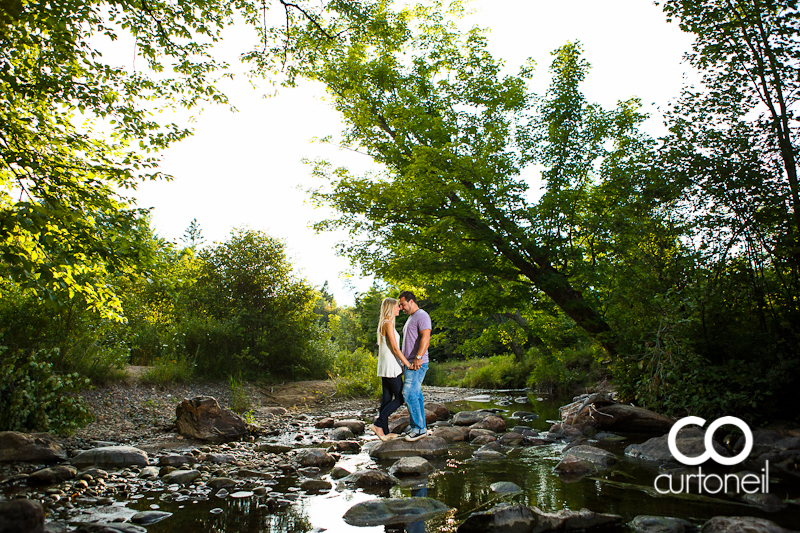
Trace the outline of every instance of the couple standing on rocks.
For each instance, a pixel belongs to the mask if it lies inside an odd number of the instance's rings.
[[[422,383],[429,366],[428,353],[432,327],[430,316],[418,306],[415,295],[410,291],[403,291],[397,299],[387,297],[382,301],[378,328],[377,330],[379,347],[377,373],[382,378],[382,399],[378,415],[370,428],[384,441],[400,437],[389,431],[388,417],[406,401],[409,414],[409,430],[405,437],[405,441],[415,441],[427,436]],[[395,328],[395,320],[401,309],[409,316],[403,329],[402,351],[398,345],[399,335]]]

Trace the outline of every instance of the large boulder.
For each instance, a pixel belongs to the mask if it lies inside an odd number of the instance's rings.
[[[116,468],[123,468],[129,466],[148,466],[148,457],[146,452],[137,448],[129,446],[107,446],[91,449],[83,452],[71,459],[71,464],[79,468],[90,466],[100,466]]]
[[[585,415],[578,415],[578,419],[571,424],[580,429],[587,426],[605,431],[639,433],[660,435],[670,431],[674,421],[662,415],[640,407],[624,404],[612,404],[597,409],[597,413],[593,413],[588,409],[584,410]]]
[[[450,416],[450,412],[448,408],[442,403],[430,402],[425,402],[425,408],[427,412],[429,410],[435,413],[439,421],[447,420]]]
[[[344,515],[344,521],[350,525],[361,527],[402,524],[426,520],[450,510],[448,506],[432,498],[420,497],[413,497],[409,498],[382,498],[359,503],[350,508]]]
[[[46,433],[29,434],[12,431],[2,431],[0,435],[0,462],[16,462],[49,463],[61,461],[67,458],[66,453],[62,447],[53,437]]]
[[[190,399],[185,399],[176,409],[176,425],[180,434],[196,439],[216,443],[226,442],[241,439],[247,432],[247,426],[243,419],[228,409],[220,407],[216,399],[209,396],[201,396]]]
[[[660,462],[670,462],[675,460],[668,447],[668,433],[659,437],[654,437],[640,444],[632,444],[625,448],[625,455],[647,461]],[[706,451],[704,439],[705,433],[698,427],[687,427],[680,430],[676,438],[676,444],[679,451],[688,457],[697,457]],[[730,455],[718,442],[713,441],[713,446],[717,453],[724,456]]]
[[[409,442],[402,439],[398,439],[382,442],[370,449],[370,456],[376,459],[395,459],[404,457],[417,456],[428,457],[444,455],[448,453],[448,444],[443,438],[430,436],[413,442]]]
[[[358,488],[362,488],[378,486],[393,486],[399,484],[399,480],[395,477],[379,470],[370,469],[368,470],[359,470],[342,479],[342,482],[352,484]]]
[[[0,533],[14,533],[18,532],[35,533],[40,533],[44,531],[45,515],[42,504],[38,501],[26,499],[14,499],[0,502]]]
[[[77,473],[76,467],[59,465],[50,468],[46,468],[35,472],[27,478],[27,483],[32,486],[50,485],[73,479]]]

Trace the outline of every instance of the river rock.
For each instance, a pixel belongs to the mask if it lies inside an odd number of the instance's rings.
[[[148,466],[141,469],[139,473],[138,477],[144,479],[149,480],[158,479],[160,471],[159,468],[152,466]]]
[[[307,492],[316,492],[327,491],[332,488],[332,484],[328,481],[316,479],[307,479],[302,482],[300,486],[301,489]]]
[[[499,442],[495,441],[484,445],[473,453],[474,457],[480,459],[501,459],[506,456],[502,453],[502,447]]]
[[[434,471],[435,469],[431,463],[424,458],[414,456],[416,457],[403,457],[393,464],[389,471],[393,476],[415,476],[426,475]]]
[[[493,415],[492,413],[483,411],[460,411],[453,417],[453,424],[459,426],[471,426]]]
[[[517,446],[521,444],[524,438],[524,434],[513,431],[505,434],[499,439],[500,443],[506,446]]]
[[[710,519],[701,527],[701,533],[788,533],[788,531],[769,520],[760,518],[750,517],[726,517],[718,516]]]
[[[448,506],[434,499],[425,497],[412,497],[408,498],[382,498],[359,503],[350,508],[344,515],[344,520],[347,524],[360,527],[402,524],[426,520],[450,510]]]
[[[437,418],[437,420],[442,421],[447,420],[450,416],[450,411],[444,404],[435,402],[425,402],[425,409],[434,412]]]
[[[437,427],[432,430],[432,436],[442,438],[448,442],[459,442],[467,440],[470,431],[468,427],[460,426],[444,426],[442,427]]]
[[[200,471],[192,469],[194,470],[175,470],[163,476],[162,481],[165,485],[176,484],[180,484],[182,485],[187,484],[201,477]]]
[[[581,477],[596,472],[597,468],[592,462],[586,459],[572,455],[566,455],[554,468],[554,470],[557,474],[569,477]]]
[[[396,414],[389,418],[389,425],[390,433],[400,434],[409,424],[409,417],[407,414],[401,415]],[[425,411],[426,425],[427,426],[431,425],[438,421],[437,413],[426,407]]]
[[[696,527],[690,522],[683,519],[673,517],[653,516],[641,515],[636,517],[629,524],[630,528],[636,533],[685,533],[689,531],[695,531]]]
[[[525,411],[517,411],[511,414],[511,418],[518,420],[526,421],[530,421],[538,419],[539,415],[531,412]]]
[[[529,507],[522,505],[500,504],[488,511],[471,514],[467,519],[458,529],[458,533],[521,532],[536,532],[585,530],[602,527],[610,527],[620,523],[623,519],[617,515],[596,513],[587,509],[576,511],[562,510],[555,513],[545,513],[536,507]]]
[[[42,504],[38,501],[27,499],[14,499],[9,501],[0,501],[0,532],[5,533],[19,532],[42,533],[44,530],[45,514]]]
[[[62,481],[73,479],[77,473],[77,469],[71,466],[64,466],[60,465],[36,471],[27,478],[27,483],[32,486],[43,485],[50,485],[58,483]]]
[[[474,430],[479,429],[484,429],[492,431],[496,433],[501,433],[506,431],[507,427],[505,422],[502,417],[494,416],[488,416],[482,420],[470,426],[470,428]]]
[[[60,444],[50,435],[46,433],[40,433],[30,434],[13,431],[1,431],[0,436],[0,462],[16,462],[49,463],[61,461],[67,458],[66,453]]]
[[[668,449],[668,433],[659,437],[654,437],[640,444],[633,444],[626,447],[624,452],[626,456],[637,458],[647,461],[662,462],[676,461]],[[689,457],[697,457],[706,451],[704,440],[705,433],[700,428],[688,427],[680,430],[677,435],[676,442],[679,451]],[[717,442],[713,441],[713,445],[718,454],[725,456],[730,454]]]
[[[473,429],[471,426],[469,429],[469,440],[472,441],[477,438],[481,436],[489,436],[494,437],[496,432],[486,429],[479,428]]]
[[[335,419],[328,417],[319,420],[315,423],[315,427],[319,429],[326,429],[333,428],[335,423]]]
[[[170,512],[151,510],[153,511],[144,511],[136,513],[129,519],[136,524],[149,525],[165,519],[174,514]]]
[[[482,434],[484,435],[479,435],[470,442],[471,444],[476,445],[483,446],[483,445],[497,441],[497,438],[493,435]]]
[[[129,446],[107,446],[91,449],[83,452],[71,459],[71,463],[78,468],[89,466],[100,466],[116,468],[123,468],[129,466],[148,466],[148,457],[146,452],[137,448]]]
[[[287,408],[272,406],[274,407],[266,407],[261,409],[261,412],[265,414],[270,414],[274,416],[281,416],[287,414],[288,412]]]
[[[235,455],[229,454],[221,454],[214,453],[206,455],[206,460],[216,464],[222,464],[235,462],[237,459]]]
[[[342,467],[337,466],[332,469],[330,474],[332,479],[341,479],[348,476],[352,473],[346,469]]]
[[[247,432],[247,426],[243,419],[233,412],[220,406],[215,398],[208,396],[200,396],[190,399],[184,399],[176,409],[176,425],[180,434],[193,438],[214,443],[226,442],[241,439]]]
[[[567,451],[565,452],[565,456],[573,456],[587,460],[593,464],[599,469],[606,468],[616,464],[617,460],[616,456],[612,453],[602,449],[591,446],[582,445],[572,447]]]
[[[227,488],[231,488],[237,486],[237,482],[233,479],[226,477],[218,477],[210,479],[206,484],[213,489]]]
[[[255,451],[265,453],[270,453],[279,454],[288,452],[292,450],[292,447],[276,443],[261,443],[256,446]]]
[[[296,450],[295,460],[302,466],[314,466],[322,468],[332,466],[336,463],[336,459],[321,448],[305,448]]]
[[[354,434],[349,427],[338,427],[333,429],[329,435],[329,440],[339,441],[350,440],[355,438]]]
[[[347,440],[343,440],[334,443],[331,447],[333,451],[337,452],[346,453],[357,453],[361,451],[361,445],[357,441]]]
[[[335,428],[345,427],[349,429],[354,435],[360,435],[364,433],[365,429],[365,424],[362,420],[348,419],[346,420],[340,420],[335,422],[334,425]]]
[[[512,482],[502,481],[493,483],[489,486],[491,491],[499,494],[506,494],[519,492],[522,490],[519,486]]]
[[[369,453],[371,457],[378,459],[393,459],[414,456],[430,457],[444,455],[448,453],[448,446],[446,441],[439,437],[428,436],[414,442],[409,442],[402,439],[398,439],[382,442],[370,449]]]
[[[395,477],[382,471],[369,469],[371,470],[359,470],[351,474],[342,480],[343,482],[354,485],[355,487],[360,488],[378,486],[391,486],[399,484],[399,480]]]
[[[186,464],[191,464],[196,462],[196,458],[191,455],[180,455],[170,454],[172,455],[163,456],[159,458],[158,462],[159,466],[180,466]]]

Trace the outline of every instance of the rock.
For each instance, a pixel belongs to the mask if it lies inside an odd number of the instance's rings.
[[[38,501],[26,499],[15,499],[8,501],[0,501],[0,532],[5,533],[27,532],[34,533],[41,533],[44,531],[45,515],[42,504]]]
[[[231,488],[237,486],[237,481],[227,477],[217,477],[211,479],[206,483],[210,488],[214,489],[227,488]]]
[[[499,439],[500,443],[506,446],[517,446],[521,444],[524,438],[523,434],[516,432],[512,431],[505,434]]]
[[[409,417],[407,414],[403,415],[398,415],[396,414],[389,418],[389,425],[390,433],[396,433],[398,434],[404,430],[409,424]],[[433,425],[438,420],[436,412],[429,410],[426,405],[425,413],[426,423],[427,426]]]
[[[653,516],[641,515],[634,518],[629,525],[632,530],[636,533],[685,533],[688,531],[694,531],[696,528],[692,523],[680,518],[671,517]]]
[[[439,421],[447,420],[450,416],[450,411],[444,404],[435,402],[425,402],[425,409],[426,411],[430,410],[434,413]]]
[[[109,446],[91,449],[83,452],[71,459],[71,463],[76,467],[81,468],[87,466],[100,466],[116,468],[123,468],[129,466],[148,466],[148,457],[145,451],[129,446]]]
[[[622,436],[613,433],[605,432],[599,432],[593,437],[597,440],[611,442],[622,441],[627,439]]]
[[[571,448],[565,452],[565,456],[573,456],[590,461],[593,464],[599,469],[606,468],[616,464],[617,460],[616,456],[612,453],[602,449],[591,446],[584,445],[580,445]]]
[[[441,438],[448,442],[460,442],[466,440],[469,433],[469,428],[462,426],[448,426],[446,427],[437,427],[432,430],[432,436]]]
[[[234,462],[236,461],[236,457],[231,454],[209,454],[206,456],[206,460],[216,464],[222,464]]]
[[[176,409],[176,425],[180,434],[193,438],[214,443],[226,442],[241,439],[247,432],[247,426],[243,419],[229,409],[221,408],[215,398],[208,396],[199,396],[190,400],[186,398]]]
[[[344,520],[347,524],[360,527],[400,524],[427,520],[437,515],[451,510],[444,504],[431,498],[421,497],[411,497],[409,498],[382,498],[359,503],[350,508],[344,515]]]
[[[354,435],[360,435],[364,433],[365,429],[365,424],[362,420],[348,419],[346,420],[341,420],[334,423],[335,428],[345,427],[349,429]]]
[[[162,481],[165,485],[176,484],[187,484],[201,477],[199,470],[175,470],[162,477]]]
[[[378,470],[359,470],[344,478],[342,481],[349,484],[353,484],[355,487],[360,488],[378,486],[392,486],[400,483],[396,477]]]
[[[323,418],[319,420],[315,423],[315,427],[319,429],[325,429],[334,428],[335,419],[328,417],[327,418]]]
[[[147,479],[151,480],[156,479],[159,477],[160,470],[156,467],[152,466],[147,466],[141,470],[138,477],[143,479]]]
[[[539,415],[531,412],[523,411],[517,411],[511,414],[511,418],[526,421],[530,421],[538,419]]]
[[[321,448],[305,448],[296,450],[295,460],[302,466],[309,466],[326,467],[333,466],[337,460]]]
[[[492,413],[481,411],[463,411],[456,413],[453,419],[453,424],[459,426],[471,426],[493,415]]]
[[[0,436],[0,462],[16,462],[49,463],[65,460],[67,456],[63,448],[53,437],[46,433],[40,433],[30,434],[12,431],[1,431]]]
[[[668,449],[668,433],[659,437],[654,437],[641,444],[633,444],[626,447],[624,452],[626,456],[637,458],[648,461],[663,462],[676,461]],[[689,457],[695,457],[705,452],[704,433],[700,428],[689,427],[680,430],[677,435],[676,442],[679,451]],[[725,456],[730,455],[718,442],[714,441],[713,445],[718,454]]]
[[[230,497],[234,499],[240,499],[249,498],[253,496],[255,492],[251,491],[238,491],[233,493],[232,494],[231,492]]]
[[[668,433],[674,422],[668,418],[649,410],[634,406],[623,404],[612,404],[598,409],[599,415],[595,415],[594,419],[588,418],[590,414],[589,408],[584,410],[586,417],[585,421],[586,425],[593,426],[598,430],[652,434],[659,434]],[[576,421],[572,425],[580,428],[582,424]]]
[[[504,482],[497,482],[490,485],[491,491],[500,494],[504,494],[520,492],[522,489],[517,485],[515,483],[502,481]]]
[[[474,429],[470,426],[469,433],[469,440],[472,441],[480,436],[488,436],[495,437],[495,432],[487,429],[478,428]]]
[[[332,430],[328,438],[335,441],[350,440],[355,438],[354,433],[347,427],[339,427]]]
[[[357,453],[361,451],[361,446],[358,442],[354,441],[347,440],[343,440],[334,443],[332,447],[334,452],[351,453]]]
[[[351,472],[344,468],[338,466],[333,468],[330,474],[332,479],[341,479],[350,476]]]
[[[332,484],[328,481],[313,479],[309,479],[302,482],[300,486],[301,489],[307,492],[318,492],[330,490],[332,488]]]
[[[167,518],[173,514],[173,513],[161,511],[143,511],[135,514],[130,518],[131,522],[138,524],[149,525],[158,522]]]
[[[169,455],[160,457],[158,462],[159,466],[180,466],[186,464],[191,464],[196,462],[196,458],[191,455],[176,455],[172,454],[174,455]]]
[[[574,426],[567,424],[562,424],[560,433],[569,439],[576,439],[584,437],[584,432],[580,429]],[[593,429],[592,427],[588,429]]]
[[[566,455],[554,468],[554,472],[560,475],[564,475],[570,477],[575,477],[584,476],[595,472],[597,468],[592,462],[584,458],[571,455]]]
[[[77,473],[77,469],[71,466],[55,466],[50,468],[46,468],[33,473],[27,479],[27,483],[32,486],[43,485],[50,485],[58,483],[62,481],[73,479]]]
[[[620,523],[623,519],[617,515],[595,513],[586,509],[578,511],[561,510],[555,513],[544,513],[539,508],[520,505],[500,504],[488,511],[471,514],[467,519],[458,529],[458,533],[518,532],[534,532],[583,530],[598,527],[609,527]]]
[[[742,496],[742,500],[750,504],[755,505],[769,512],[777,511],[786,507],[787,505],[783,500],[774,494],[768,493],[755,493],[753,494],[745,494]]]
[[[393,476],[416,476],[429,474],[435,470],[432,464],[422,457],[403,457],[393,464],[389,471]]]
[[[710,518],[701,528],[701,533],[787,533],[787,531],[770,520],[752,517],[719,517]]]
[[[484,429],[492,431],[496,433],[501,433],[506,431],[507,427],[505,422],[502,417],[494,416],[488,416],[482,420],[470,426],[471,429]]]
[[[483,434],[478,436],[470,442],[474,445],[484,446],[483,445],[497,441],[496,437],[492,435]]]
[[[393,459],[414,456],[430,457],[444,455],[448,453],[448,446],[446,441],[442,438],[429,436],[414,442],[408,442],[402,439],[398,439],[382,442],[370,449],[369,453],[371,457],[378,459]]]
[[[267,407],[262,409],[262,412],[266,414],[270,414],[276,416],[280,416],[284,415],[288,413],[287,409],[286,409],[282,407]]]

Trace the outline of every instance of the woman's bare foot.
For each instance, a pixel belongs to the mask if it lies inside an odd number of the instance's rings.
[[[384,435],[384,434],[382,429],[378,427],[371,423],[370,428],[378,437],[379,437],[381,441],[386,441],[388,436]]]
[[[384,437],[386,437],[385,439],[386,441],[391,440],[397,439],[400,436],[397,434],[393,433],[389,433],[389,434]]]

